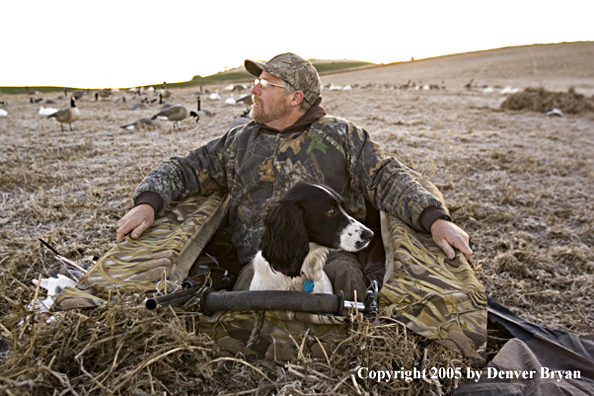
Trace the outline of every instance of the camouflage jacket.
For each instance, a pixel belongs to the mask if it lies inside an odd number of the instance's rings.
[[[377,208],[398,217],[415,229],[426,231],[418,219],[425,208],[434,207],[448,213],[441,200],[423,188],[411,174],[410,170],[391,157],[385,155],[381,147],[371,140],[368,132],[347,120],[330,116],[323,116],[311,124],[306,130],[293,133],[270,133],[253,121],[231,130],[201,147],[190,151],[185,157],[172,157],[154,169],[136,189],[134,198],[146,191],[157,193],[162,199],[162,208],[166,208],[174,199],[181,199],[193,194],[206,195],[215,190],[226,190],[230,193],[229,220],[232,230],[232,242],[237,249],[240,263],[246,264],[257,251],[262,232],[261,217],[264,203],[271,199],[277,199],[297,181],[315,181],[330,186],[344,198],[349,214],[362,221],[366,214],[365,198]]]

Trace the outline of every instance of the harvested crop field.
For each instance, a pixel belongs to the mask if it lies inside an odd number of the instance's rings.
[[[8,115],[0,118],[0,334],[3,340],[0,361],[0,391],[10,395],[140,395],[239,394],[246,395],[365,394],[450,395],[460,380],[379,382],[355,377],[359,367],[469,367],[473,364],[381,317],[378,326],[356,319],[346,342],[318,357],[302,354],[288,364],[263,361],[246,354],[224,352],[206,336],[197,332],[195,319],[189,310],[145,311],[139,298],[127,297],[111,308],[62,312],[49,324],[33,326],[25,309],[38,292],[31,281],[60,268],[52,253],[38,242],[42,237],[68,259],[84,264],[107,251],[114,243],[118,220],[130,208],[133,189],[153,167],[172,155],[182,154],[224,133],[233,118],[241,114],[246,107],[223,103],[232,94],[215,85],[204,88],[221,94],[223,100],[211,101],[203,93],[201,106],[216,115],[180,122],[181,132],[162,120],[149,129],[130,131],[119,127],[159,111],[158,103],[137,111],[129,108],[141,99],[123,90],[99,101],[90,93],[77,102],[82,117],[69,128],[39,114],[40,107],[67,108],[68,98],[58,98],[60,92],[35,95],[55,102],[30,103],[30,95],[0,95]],[[441,189],[455,221],[470,233],[474,255],[470,260],[488,295],[530,322],[579,334],[594,334],[594,210],[591,198],[594,194],[594,42],[508,48],[442,57],[322,76],[324,105],[330,114],[348,118],[364,128],[390,153],[431,180]],[[574,110],[547,116],[548,108],[528,106],[516,111],[501,105],[513,95],[521,95],[527,87],[545,93],[579,93]],[[168,100],[195,109],[197,88],[182,88]],[[502,342],[496,334],[489,338],[488,359],[492,357]]]

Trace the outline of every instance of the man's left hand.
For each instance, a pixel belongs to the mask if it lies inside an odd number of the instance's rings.
[[[458,249],[468,260],[473,253],[473,252],[469,245],[469,235],[461,228],[455,224],[445,219],[437,219],[431,226],[430,230],[433,238],[437,246],[441,248],[449,259],[454,259],[456,254],[454,248]]]

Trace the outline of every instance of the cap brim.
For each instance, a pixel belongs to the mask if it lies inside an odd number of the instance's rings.
[[[251,74],[257,77],[259,77],[262,71],[265,70],[265,64],[258,62],[246,59],[244,63],[244,65],[247,71]]]

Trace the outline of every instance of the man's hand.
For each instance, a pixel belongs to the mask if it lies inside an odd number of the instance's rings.
[[[442,249],[449,259],[454,259],[456,254],[454,248],[458,249],[468,260],[473,253],[469,245],[469,235],[464,230],[453,223],[444,219],[437,219],[431,226],[431,233],[436,245]]]
[[[133,239],[136,239],[154,222],[155,212],[152,206],[147,204],[140,204],[129,211],[119,222],[119,227],[117,231],[117,242],[121,241],[125,235],[130,232]]]

